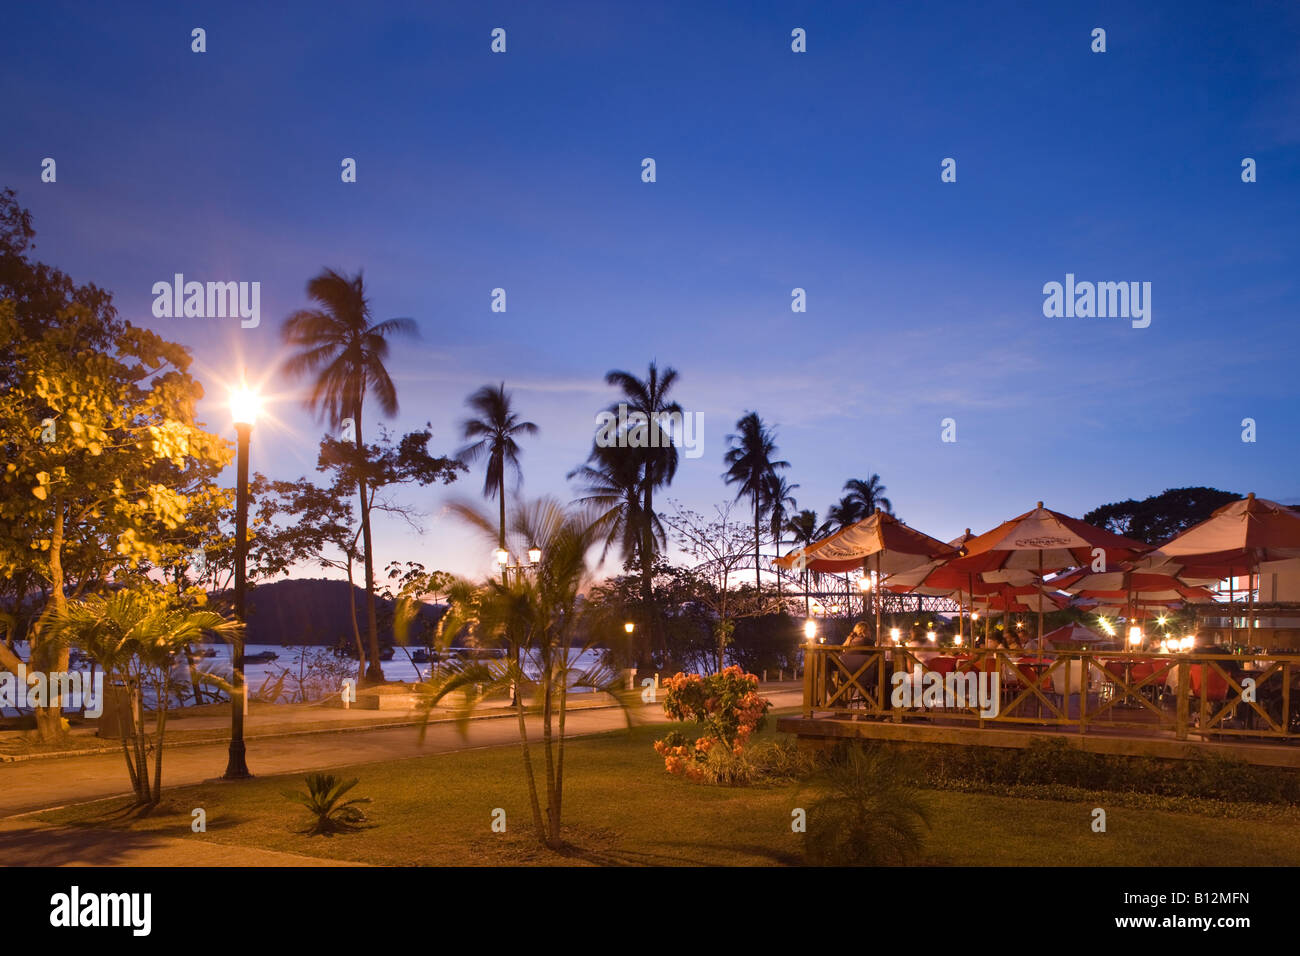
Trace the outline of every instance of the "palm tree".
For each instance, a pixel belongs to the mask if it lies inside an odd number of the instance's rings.
[[[892,503],[884,495],[886,488],[882,483],[879,475],[874,473],[867,479],[852,479],[846,482],[843,489],[846,493],[845,500],[852,501],[858,509],[861,519],[871,516],[878,509],[892,514]]]
[[[617,548],[625,566],[649,567],[650,562],[640,560],[645,548],[645,528],[649,527],[652,541],[662,544],[667,536],[658,514],[644,512],[642,458],[632,449],[596,446],[588,463],[568,473],[569,480],[578,479],[584,483],[584,494],[574,503],[590,508],[594,514],[593,530],[598,540],[603,540],[601,560],[605,559],[611,550]],[[637,669],[648,666],[653,637],[644,623],[636,637]],[[648,619],[653,619],[647,602],[646,579],[643,573],[641,582],[643,607]]]
[[[832,530],[831,522],[818,523],[818,516],[814,510],[804,509],[788,519],[784,530],[792,535],[794,544],[805,548],[829,534]],[[805,598],[805,617],[810,615],[809,584],[809,569],[805,564],[803,571]]]
[[[595,447],[588,463],[571,471],[566,477],[584,482],[584,494],[575,502],[595,508],[597,531],[603,538],[602,562],[616,546],[625,565],[639,561],[644,545],[643,532],[648,519],[653,538],[661,543],[665,540],[665,533],[658,515],[644,513],[642,463],[633,450],[615,447]]]
[[[69,603],[55,614],[51,624],[59,642],[81,647],[104,671],[105,687],[124,686],[132,719],[119,719],[120,741],[138,806],[148,811],[161,801],[161,776],[172,667],[185,656],[187,646],[212,635],[228,641],[242,634],[243,624],[212,610],[185,605],[159,585],[120,589],[106,597],[95,595]],[[156,703],[154,732],[150,735],[143,720],[146,690],[150,690]],[[153,754],[152,781],[150,774],[150,750]],[[229,683],[208,678],[229,688]]]
[[[768,484],[767,497],[769,505],[770,530],[778,555],[781,548],[781,538],[791,509],[797,508],[797,502],[791,493],[800,485],[789,483],[783,476],[773,475]],[[777,577],[778,601],[781,597],[782,581],[778,570]]]
[[[756,589],[761,592],[760,561],[760,534],[761,518],[770,506],[769,493],[777,470],[790,467],[788,461],[772,461],[777,450],[772,432],[762,421],[757,413],[750,411],[736,422],[737,433],[727,436],[729,447],[723,459],[729,470],[723,476],[726,484],[739,484],[736,500],[748,496],[752,502],[754,513],[754,530]]]
[[[607,373],[606,382],[622,391],[620,402],[611,404],[609,411],[618,414],[620,404],[626,405],[629,417],[635,413],[645,417],[649,441],[631,449],[640,461],[641,473],[640,545],[639,549],[642,601],[647,627],[657,630],[657,617],[651,613],[653,561],[657,544],[663,541],[662,527],[655,531],[658,524],[653,503],[655,490],[672,484],[679,462],[678,448],[672,441],[673,435],[662,430],[661,425],[665,416],[675,416],[679,422],[683,412],[679,403],[669,399],[669,393],[678,378],[678,373],[672,366],[659,371],[656,360],[651,360],[644,380],[627,371],[614,370]]]
[[[861,503],[846,494],[837,502],[831,505],[827,511],[827,525],[836,530],[844,528],[856,523],[866,517],[863,512]]]
[[[485,385],[468,397],[465,404],[478,416],[462,422],[462,438],[469,443],[457,452],[457,458],[468,466],[486,457],[483,494],[485,498],[498,497],[500,505],[498,547],[504,551],[506,544],[505,476],[508,468],[514,469],[517,481],[522,478],[519,460],[520,447],[515,439],[517,435],[536,435],[539,430],[536,424],[522,420],[512,407],[511,395],[502,383],[496,387]]]
[[[623,707],[617,672],[602,664],[584,668],[581,663],[603,637],[598,629],[580,627],[581,593],[592,579],[586,556],[598,539],[592,515],[581,509],[565,509],[550,498],[516,506],[510,530],[516,540],[541,545],[549,557],[532,573],[480,585],[458,579],[447,588],[449,610],[440,622],[439,647],[444,647],[458,633],[466,628],[477,642],[504,642],[510,652],[502,658],[453,662],[441,668],[424,688],[423,717],[427,721],[431,708],[454,692],[460,697],[459,717],[466,721],[482,699],[516,691],[513,705],[522,752],[524,774],[535,833],[544,847],[561,848],[568,692],[574,686],[607,692]],[[487,537],[496,532],[491,517],[466,504],[455,504],[452,510]],[[528,713],[537,714],[541,741],[530,735]],[[540,748],[541,767],[534,766],[534,753]]]
[[[394,318],[374,323],[361,272],[351,278],[327,268],[307,283],[307,295],[318,307],[294,312],[286,319],[281,332],[286,343],[300,350],[284,364],[287,374],[314,376],[306,405],[335,428],[352,419],[358,463],[357,486],[360,504],[370,657],[366,678],[379,682],[385,680],[379,658],[377,614],[374,587],[374,554],[370,516],[371,509],[364,466],[366,457],[362,426],[362,412],[367,395],[372,392],[382,414],[392,417],[399,409],[395,386],[385,366],[391,335],[416,335],[417,325],[411,318]]]

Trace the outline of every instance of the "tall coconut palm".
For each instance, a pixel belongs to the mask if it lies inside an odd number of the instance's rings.
[[[791,510],[797,508],[797,503],[792,493],[800,485],[789,483],[783,476],[776,475],[770,480],[767,494],[769,509],[770,530],[778,555],[781,548],[781,538]],[[778,600],[782,592],[782,581],[778,570],[777,578]]]
[[[754,514],[754,533],[756,588],[761,592],[760,549],[760,530],[762,517],[770,506],[769,493],[777,471],[788,468],[790,462],[772,459],[777,451],[773,433],[762,421],[758,414],[750,411],[736,422],[737,432],[727,437],[729,447],[724,456],[724,463],[729,468],[723,476],[726,483],[739,485],[736,499],[750,497]]]
[[[882,483],[879,475],[874,473],[867,479],[851,479],[844,484],[845,500],[853,501],[862,519],[871,516],[878,508],[888,513],[892,513],[892,502],[883,494],[887,489]]]
[[[285,321],[281,331],[285,343],[300,350],[285,362],[285,371],[292,376],[312,375],[311,389],[305,404],[334,428],[351,419],[358,458],[357,487],[360,505],[370,658],[366,675],[369,680],[383,682],[384,676],[379,660],[378,631],[374,581],[374,554],[370,514],[370,503],[364,465],[366,455],[363,441],[362,414],[366,398],[372,395],[384,416],[395,416],[399,407],[394,384],[385,366],[391,335],[415,336],[418,326],[411,318],[397,318],[374,322],[361,272],[351,277],[327,268],[307,283],[307,296],[317,307],[293,312]]]
[[[810,509],[805,509],[788,518],[784,530],[792,536],[794,545],[806,548],[814,542],[828,535],[832,529],[830,522],[818,523],[817,513]],[[803,571],[805,598],[805,617],[810,615],[809,584],[809,570],[805,564]]]
[[[657,550],[656,545],[663,541],[662,527],[656,536],[657,521],[653,504],[655,490],[672,484],[679,462],[678,448],[672,441],[674,435],[660,428],[666,416],[673,416],[680,422],[683,411],[679,403],[668,396],[679,375],[672,366],[659,371],[656,360],[651,360],[644,380],[627,371],[614,370],[607,373],[605,382],[621,390],[620,401],[611,404],[609,411],[618,414],[620,404],[625,405],[629,417],[635,414],[645,417],[644,441],[633,441],[633,434],[625,434],[629,448],[641,462],[642,496],[639,557],[642,602],[649,629],[657,629],[657,617],[651,613],[653,560]]]
[[[831,505],[827,511],[827,525],[836,530],[852,525],[866,517],[863,511],[861,502],[845,494],[839,501]]]
[[[457,458],[468,466],[486,458],[483,493],[485,498],[497,497],[499,501],[499,548],[506,548],[506,528],[505,479],[507,469],[513,469],[517,481],[522,477],[519,459],[520,449],[515,436],[536,435],[539,431],[537,424],[522,420],[512,407],[512,398],[502,382],[497,388],[486,384],[467,398],[466,406],[477,415],[462,422],[462,438],[469,443],[457,452]]]
[[[615,447],[596,447],[587,463],[568,473],[568,479],[583,481],[583,494],[576,502],[594,509],[596,530],[603,541],[602,560],[616,547],[625,564],[638,560],[644,546],[643,532],[648,519],[643,510],[643,493],[642,462],[633,450]],[[652,536],[661,544],[665,538],[664,529],[657,515],[651,514],[648,518]]]

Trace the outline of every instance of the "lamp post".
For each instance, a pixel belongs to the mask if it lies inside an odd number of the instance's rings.
[[[234,611],[241,624],[245,623],[248,489],[248,461],[251,432],[259,408],[259,399],[255,392],[244,386],[231,395],[230,405],[237,436],[237,481],[234,585]],[[242,632],[236,639],[233,658],[232,719],[228,764],[222,779],[246,779],[252,776],[247,766],[244,736],[244,721],[246,705],[246,688],[244,678],[244,636]]]

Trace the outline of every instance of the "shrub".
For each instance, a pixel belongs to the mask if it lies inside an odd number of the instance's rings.
[[[747,782],[754,774],[739,763],[749,738],[764,725],[771,702],[757,694],[758,678],[733,665],[716,674],[707,675],[679,673],[665,682],[664,713],[673,720],[695,723],[701,733],[692,743],[686,735],[675,730],[654,743],[654,750],[664,757],[666,771],[696,780],[710,779],[716,782]],[[729,754],[727,760],[714,752],[724,750]]]
[[[844,748],[836,761],[829,765],[822,778],[823,793],[808,806],[805,851],[808,862],[815,865],[895,865],[911,863],[923,848],[923,829],[928,826],[928,813],[904,763],[904,757],[896,748],[874,744]]]

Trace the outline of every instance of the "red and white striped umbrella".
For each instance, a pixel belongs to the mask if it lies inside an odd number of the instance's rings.
[[[1026,570],[1035,572],[1038,583],[1042,585],[1045,574],[1076,567],[1089,567],[1099,563],[1104,567],[1116,566],[1151,549],[1145,543],[1123,537],[1069,516],[1047,509],[1039,502],[1035,508],[967,542],[965,555],[947,562],[953,570],[985,573],[996,570]],[[1042,602],[1039,602],[1038,639],[1041,648],[1043,620]]]

